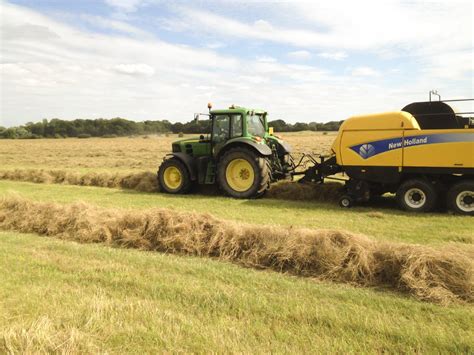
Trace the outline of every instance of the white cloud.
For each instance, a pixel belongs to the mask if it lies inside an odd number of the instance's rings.
[[[323,52],[318,54],[318,56],[327,59],[335,60],[339,61],[344,59],[347,58],[347,54],[345,52],[341,51],[338,51],[334,52]]]
[[[146,64],[136,63],[138,64],[119,64],[114,66],[114,70],[115,70],[120,73],[130,75],[141,75],[150,76],[154,74],[155,73],[155,69],[151,66]]]
[[[472,91],[474,94],[474,81],[473,77],[474,65],[474,52],[473,48],[468,50],[462,50],[440,53],[424,62],[423,73],[431,77],[442,79],[447,79],[468,80],[470,79],[473,86]]]
[[[253,27],[257,30],[264,32],[272,32],[273,30],[273,28],[268,21],[266,21],[261,19],[254,22],[254,26]]]
[[[237,38],[250,38],[258,40],[263,40],[294,45],[304,46],[308,45],[312,46],[322,44],[330,45],[331,38],[315,32],[304,30],[287,29],[274,27],[271,23],[265,20],[258,20],[251,24],[239,21],[229,16],[222,16],[206,11],[183,7],[178,10],[180,18],[162,19],[162,25],[164,29],[175,31],[192,31],[203,32],[218,36],[227,36]]]
[[[132,12],[136,11],[139,6],[145,1],[143,0],[105,0],[105,3],[110,6],[126,12]]]
[[[305,50],[300,50],[296,51],[293,51],[288,53],[288,57],[292,58],[290,59],[301,60],[307,60],[311,59],[312,56],[310,52]]]
[[[124,33],[141,36],[152,36],[148,33],[123,21],[115,20],[100,16],[83,14],[78,16],[83,20],[93,25],[100,28],[109,29]]]
[[[380,73],[377,71],[369,67],[363,66],[355,68],[351,71],[351,75],[354,76],[372,77],[376,77],[380,76]]]
[[[453,96],[468,96],[472,91],[472,69],[468,67],[472,44],[453,39],[454,47],[465,45],[464,50],[435,50],[432,45],[417,49],[423,69],[420,76],[413,76],[394,87],[387,86],[386,81],[377,80],[378,72],[371,67],[371,63],[348,69],[347,73],[336,73],[314,65],[290,65],[276,59],[273,53],[247,60],[241,55],[223,55],[210,50],[172,44],[138,31],[124,23],[108,22],[101,18],[93,18],[105,26],[114,27],[119,34],[107,35],[80,30],[20,6],[5,4],[0,1],[2,45],[0,56],[1,69],[0,120],[4,121],[3,125],[18,124],[47,117],[75,118],[112,117],[120,116],[135,119],[164,119],[186,121],[192,118],[191,113],[204,109],[207,102],[212,101],[215,107],[226,107],[231,103],[268,109],[272,118],[281,118],[292,122],[313,120],[324,121],[342,119],[353,114],[382,110],[399,109],[409,102],[426,99],[427,89],[436,88]],[[343,38],[330,26],[313,38],[313,31],[281,29],[272,18],[246,24],[232,19],[214,24],[206,11],[203,19],[194,16],[189,23],[195,31],[208,31],[213,35],[205,40],[227,44],[227,36],[292,44],[295,50],[324,53],[350,52],[343,43],[352,41],[353,37]],[[347,45],[358,49],[361,43]],[[468,77],[459,82],[452,78]],[[435,77],[441,73],[444,78],[439,80]],[[361,80],[369,75],[373,80]],[[307,47],[308,42],[318,48]]]
[[[450,1],[436,0],[427,1],[423,0],[406,1],[392,0],[361,0],[355,1],[333,0],[329,2],[304,2],[280,3],[279,11],[291,12],[293,16],[303,19],[299,22],[307,25],[316,24],[325,26],[326,37],[332,38],[333,47],[348,49],[368,49],[389,47],[400,53],[420,48],[434,48],[440,45],[446,48],[455,48],[459,46],[472,45],[472,27],[473,3],[468,0],[454,0]]]
[[[275,63],[278,61],[274,58],[269,56],[257,56],[256,59],[258,62],[267,63]]]
[[[224,43],[220,42],[210,42],[212,43],[207,43],[205,46],[210,49],[215,49],[224,48],[226,45]]]
[[[345,58],[346,52],[355,50],[360,51],[370,50],[381,56],[413,56],[428,52],[433,54],[448,50],[456,50],[468,47],[472,48],[472,21],[473,5],[469,0],[455,1],[447,1],[433,0],[429,2],[422,0],[408,2],[392,0],[379,1],[371,0],[349,1],[333,0],[329,2],[307,1],[284,2],[280,1],[266,3],[268,13],[285,14],[286,18],[293,18],[298,25],[289,27],[277,25],[275,20],[258,20],[252,23],[246,22],[244,17],[224,16],[208,11],[182,6],[177,8],[176,17],[163,20],[168,30],[183,31],[191,31],[219,37],[274,42],[302,48],[306,50],[310,48],[327,49],[322,56],[326,58],[340,60]]]

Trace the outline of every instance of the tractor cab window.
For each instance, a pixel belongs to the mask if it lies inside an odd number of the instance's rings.
[[[215,115],[213,121],[212,139],[214,143],[220,143],[224,142],[229,139],[230,121],[230,117],[227,115]]]
[[[232,138],[242,136],[242,117],[240,114],[236,114],[231,116],[231,121],[232,129],[231,134]]]
[[[263,137],[265,134],[265,130],[264,119],[263,115],[260,115],[255,114],[251,115],[247,115],[248,119],[247,123],[248,129],[248,133],[254,136],[258,136]]]

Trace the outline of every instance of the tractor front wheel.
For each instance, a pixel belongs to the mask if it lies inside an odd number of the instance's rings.
[[[177,194],[182,194],[187,193],[190,189],[192,184],[189,173],[185,165],[179,160],[175,158],[171,158],[164,161],[159,168],[158,173],[158,181],[161,189],[168,193]]]
[[[266,159],[249,149],[243,148],[236,148],[228,150],[219,161],[217,171],[218,182],[221,189],[228,195],[235,198],[254,198],[262,196],[266,191],[270,185],[271,173],[271,169]]]

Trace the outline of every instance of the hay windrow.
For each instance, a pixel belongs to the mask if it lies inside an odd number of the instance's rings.
[[[187,213],[164,209],[155,209],[143,211],[134,211],[100,208],[84,203],[77,203],[65,205],[32,201],[16,196],[7,196],[0,199],[0,229],[34,233],[87,243],[103,243],[116,246],[172,253],[212,257],[237,263],[249,267],[271,269],[292,274],[365,286],[383,286],[411,294],[420,299],[445,304],[458,301],[473,302],[473,257],[462,250],[451,248],[433,248],[425,246],[376,242],[364,236],[336,230],[316,230],[293,228],[259,226],[221,220],[207,214]]]
[[[336,182],[328,182],[323,184],[311,183],[303,183],[284,181],[282,181],[272,185],[265,196],[270,198],[287,200],[310,201],[312,200],[317,201],[337,201],[339,197],[343,194],[343,184]]]
[[[131,189],[142,192],[157,192],[159,189],[156,174],[152,172],[124,173],[90,172],[81,174],[73,171],[33,169],[17,169],[13,170],[0,171],[0,180],[8,180],[38,183],[47,183],[102,187]],[[325,184],[305,183],[307,184],[287,181],[281,181],[271,186],[265,197],[276,199],[304,201],[336,201],[342,193],[342,184],[334,182],[324,183]]]
[[[158,191],[158,185],[155,173],[149,172],[127,173],[114,173],[102,172],[98,173],[94,172],[80,173],[70,171],[58,170],[26,169],[16,169],[7,171],[0,171],[0,179],[7,180],[41,183],[49,183],[88,186],[131,189],[143,192],[153,192]]]

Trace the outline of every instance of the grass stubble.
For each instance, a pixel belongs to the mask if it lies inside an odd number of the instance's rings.
[[[157,179],[156,173],[146,171],[134,173],[114,172],[88,172],[82,173],[64,170],[53,169],[49,170],[45,169],[16,169],[12,170],[0,171],[0,180],[6,180],[37,183],[58,184],[129,189],[141,192],[161,192]],[[281,181],[272,185],[265,195],[265,198],[288,200],[307,201],[335,201],[340,196],[342,184],[336,182],[332,182],[323,184],[305,183],[307,184],[288,181]]]
[[[165,209],[154,209],[138,211],[101,208],[80,202],[65,205],[53,203],[36,202],[14,195],[8,195],[0,198],[0,229],[39,234],[86,243],[104,243],[108,245],[177,254],[209,257],[236,263],[243,266],[261,269],[269,269],[290,274],[370,287],[382,287],[410,294],[419,299],[442,304],[457,302],[468,303],[473,302],[473,254],[471,249],[462,250],[454,246],[435,247],[389,242],[377,242],[365,236],[337,230],[318,230],[288,227],[272,227],[233,222],[219,219],[208,214],[188,213]]]

